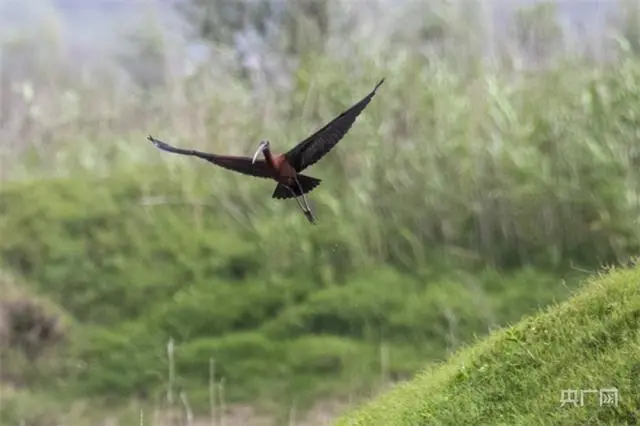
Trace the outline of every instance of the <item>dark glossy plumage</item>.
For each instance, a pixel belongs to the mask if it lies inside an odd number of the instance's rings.
[[[183,149],[172,146],[149,135],[148,139],[158,148],[165,151],[178,154],[193,156],[206,160],[221,167],[247,175],[263,178],[274,178],[274,173],[264,160],[259,160],[253,163],[251,158],[247,157],[220,155],[188,149]]]
[[[384,80],[384,78],[379,81],[375,87],[368,95],[335,118],[325,126],[284,154],[287,160],[294,168],[298,172],[300,172],[318,161],[325,155],[341,140],[350,129],[356,119],[369,103]]]

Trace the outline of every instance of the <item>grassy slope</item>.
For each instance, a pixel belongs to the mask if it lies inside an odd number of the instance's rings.
[[[357,411],[341,419],[340,425],[404,425],[563,424],[637,424],[639,396],[638,392],[640,357],[640,339],[638,330],[640,326],[640,269],[615,271],[595,279],[579,294],[572,299],[493,334],[474,345],[459,352],[445,363],[427,370],[410,382],[397,388]],[[621,401],[618,407],[600,406],[596,395],[588,393],[583,407],[561,407],[560,398],[562,389],[598,389],[617,386]]]

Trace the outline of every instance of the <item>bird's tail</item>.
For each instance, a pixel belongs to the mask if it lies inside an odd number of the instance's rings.
[[[290,189],[283,185],[279,183],[275,189],[272,197],[278,199],[286,199],[291,198],[295,196],[301,196],[302,194],[298,186],[299,185],[293,185]],[[303,175],[299,174],[297,177],[303,192],[305,194],[310,192],[321,183],[321,179],[316,178]],[[290,191],[293,190],[293,193]]]

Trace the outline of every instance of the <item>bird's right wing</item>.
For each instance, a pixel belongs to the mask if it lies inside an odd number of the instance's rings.
[[[294,168],[298,172],[300,172],[318,161],[325,155],[341,140],[350,129],[359,115],[371,101],[379,87],[383,84],[384,78],[378,82],[373,90],[366,96],[348,109],[332,120],[322,128],[295,146],[285,154],[286,159]]]
[[[251,158],[234,156],[219,155],[188,149],[183,149],[172,146],[149,135],[147,139],[151,141],[155,146],[161,150],[182,155],[194,156],[208,161],[223,168],[247,175],[263,178],[272,178],[273,174],[267,163],[263,160],[258,160],[253,163]]]

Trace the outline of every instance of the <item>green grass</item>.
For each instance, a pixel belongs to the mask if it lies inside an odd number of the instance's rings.
[[[450,357],[446,362],[431,367],[409,382],[401,385],[340,420],[337,425],[471,425],[558,424],[569,425],[602,424],[612,425],[637,424],[640,414],[640,292],[638,288],[640,269],[634,268],[609,272],[591,280],[579,294],[569,300],[494,333]],[[600,406],[597,394],[585,394],[584,406],[561,406],[561,392],[568,389],[585,390],[614,387],[619,391],[619,406]]]

